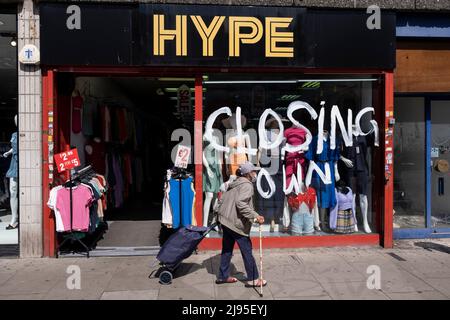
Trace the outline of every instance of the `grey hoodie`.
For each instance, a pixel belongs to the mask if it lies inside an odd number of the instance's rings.
[[[231,183],[227,191],[222,196],[217,210],[218,220],[221,224],[227,227],[237,233],[244,236],[249,236],[250,234],[251,227],[254,221],[259,215],[254,209],[253,202],[254,186],[246,177],[240,177]]]

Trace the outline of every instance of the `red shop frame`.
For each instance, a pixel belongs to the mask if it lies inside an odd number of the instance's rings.
[[[43,164],[42,170],[43,184],[43,248],[44,256],[51,257],[55,256],[57,241],[55,230],[55,223],[52,213],[46,204],[52,184],[51,159],[49,159],[49,145],[54,144],[54,153],[67,150],[69,146],[62,133],[63,129],[58,122],[58,108],[60,104],[58,97],[56,78],[57,72],[67,72],[82,76],[150,76],[154,75],[163,76],[184,76],[195,77],[194,157],[195,161],[196,218],[198,222],[202,221],[203,209],[202,172],[203,101],[203,90],[202,77],[204,73],[218,72],[251,73],[280,72],[318,74],[376,74],[382,76],[384,86],[374,91],[373,101],[384,100],[384,108],[375,113],[376,119],[380,126],[380,152],[377,152],[374,161],[377,165],[374,174],[380,177],[385,176],[384,184],[378,178],[373,191],[379,196],[373,197],[373,207],[378,217],[375,223],[378,233],[351,235],[312,236],[302,237],[268,237],[264,239],[264,247],[270,248],[322,247],[333,246],[360,245],[382,246],[386,248],[393,248],[393,163],[387,163],[387,148],[393,146],[393,135],[384,135],[385,131],[389,126],[389,118],[393,115],[394,87],[392,71],[375,70],[333,69],[291,69],[287,70],[282,68],[230,68],[226,69],[208,68],[153,68],[141,67],[137,68],[103,67],[58,67],[56,68],[44,68],[42,74],[43,105],[42,132]],[[206,238],[200,245],[201,250],[217,250],[221,248],[221,238]]]

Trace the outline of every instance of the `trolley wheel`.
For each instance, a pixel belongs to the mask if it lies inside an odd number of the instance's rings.
[[[173,280],[173,276],[171,272],[166,270],[160,273],[159,278],[161,284],[167,285],[171,284],[172,280]]]

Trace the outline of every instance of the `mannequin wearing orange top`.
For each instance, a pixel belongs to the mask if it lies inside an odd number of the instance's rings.
[[[227,135],[228,137],[227,141],[227,145],[230,149],[230,152],[225,154],[225,157],[227,165],[227,175],[229,176],[230,180],[234,180],[236,177],[236,171],[240,165],[248,161],[247,155],[243,149],[239,150],[238,148],[245,148],[250,149],[251,147],[250,138],[248,134],[243,133],[241,138],[238,138],[237,133],[237,127],[236,116],[234,113],[231,117],[222,121],[223,125],[227,128],[227,134],[231,131],[231,135]],[[245,116],[241,116],[241,122],[243,129],[246,124],[246,120]]]

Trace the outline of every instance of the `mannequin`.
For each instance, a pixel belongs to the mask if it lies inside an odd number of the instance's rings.
[[[204,146],[203,151],[203,190],[205,193],[205,198],[203,208],[203,226],[208,226],[209,214],[211,210],[211,205],[213,202],[213,209],[217,203],[217,196],[223,181],[221,169],[221,163],[219,153],[216,149],[215,150],[212,146],[204,136],[203,139]],[[213,137],[218,144],[219,142],[219,138],[214,135]]]
[[[353,127],[353,146],[351,147],[344,148],[340,160],[344,163],[347,168],[344,178],[345,178],[347,185],[351,185],[356,184],[354,196],[356,203],[356,196],[358,193],[360,207],[363,218],[363,228],[366,233],[372,233],[368,223],[368,205],[367,190],[369,171],[367,163],[367,141],[365,136],[360,135],[355,125]]]
[[[336,190],[336,199],[337,201],[335,207],[331,209],[330,216],[330,228],[337,233],[342,233],[346,234],[351,233],[358,231],[357,226],[356,214],[355,205],[355,199],[353,195],[353,191],[346,184],[342,179],[337,183]]]
[[[283,187],[283,178],[281,156],[281,147],[283,146],[284,140],[279,147],[273,149],[267,150],[260,147],[258,151],[258,160],[259,166],[265,169],[274,181],[276,189],[274,194],[268,199],[263,198],[258,192],[256,195],[256,201],[257,207],[263,214],[266,220],[270,222],[270,232],[274,232],[276,227],[276,220],[279,220],[283,213],[284,196]],[[276,120],[273,118],[266,122],[265,126],[267,130],[266,133],[266,139],[271,143],[275,142],[280,133],[280,129]],[[262,187],[264,190],[269,187],[267,181],[263,179]]]
[[[289,207],[292,212],[292,221],[290,225],[291,233],[293,235],[313,234],[315,227],[319,226],[318,213],[317,198],[315,190],[311,187],[307,187],[303,184],[302,184],[300,193],[297,194],[293,193],[288,196],[287,200]]]
[[[18,228],[18,159],[17,136],[17,132],[14,132],[10,140],[12,148],[7,152],[3,154],[5,158],[12,155],[9,169],[6,174],[6,177],[9,178],[10,186],[10,201],[11,213],[12,215],[10,224],[5,229],[10,230]],[[17,128],[17,115],[15,115],[14,120]]]
[[[305,156],[310,161],[314,161],[319,168],[325,173],[325,163],[328,163],[331,175],[331,184],[325,184],[316,172],[313,173],[312,178],[312,185],[316,191],[317,195],[320,217],[321,229],[325,232],[329,232],[329,229],[327,225],[327,217],[328,219],[330,209],[336,205],[335,182],[340,180],[340,176],[338,170],[337,162],[339,159],[339,143],[337,140],[337,146],[333,151],[330,147],[329,131],[325,130],[323,132],[323,149],[321,153],[317,154],[318,135],[314,137]]]
[[[238,138],[237,133],[237,127],[236,114],[233,114],[231,117],[222,121],[223,125],[228,129],[232,129],[231,134],[228,139],[227,143],[230,148],[230,153],[225,155],[227,166],[227,173],[230,178],[233,176],[236,177],[236,171],[240,165],[248,161],[247,154],[243,151],[238,149],[243,148],[251,149],[251,145],[250,138],[248,134],[243,133],[241,139]],[[246,120],[245,116],[241,116],[241,124],[244,129],[246,125]]]
[[[302,168],[302,178],[304,181],[306,170],[306,163],[305,156],[303,151],[295,152],[287,152],[286,158],[284,157],[285,153],[283,149],[282,154],[283,160],[285,160],[286,174],[286,184],[289,185],[292,176],[297,170],[297,165],[300,164]],[[306,137],[307,133],[303,128],[294,125],[290,128],[289,128],[284,132],[285,142],[293,146],[297,146],[301,145],[306,141]]]
[[[298,177],[296,178],[304,180],[306,169],[306,162],[305,158],[304,151],[294,152],[287,152],[285,147],[283,147],[281,152],[282,154],[282,159],[284,162],[286,173],[286,185],[289,186],[291,182],[292,175],[297,172],[298,166],[300,164],[302,171],[302,177]],[[307,133],[304,129],[295,124],[293,126],[285,130],[284,135],[284,144],[289,144],[293,146],[298,146],[302,144],[306,141],[306,137]],[[290,212],[289,208],[286,197],[284,201],[283,220],[284,232],[288,232],[290,223]]]

